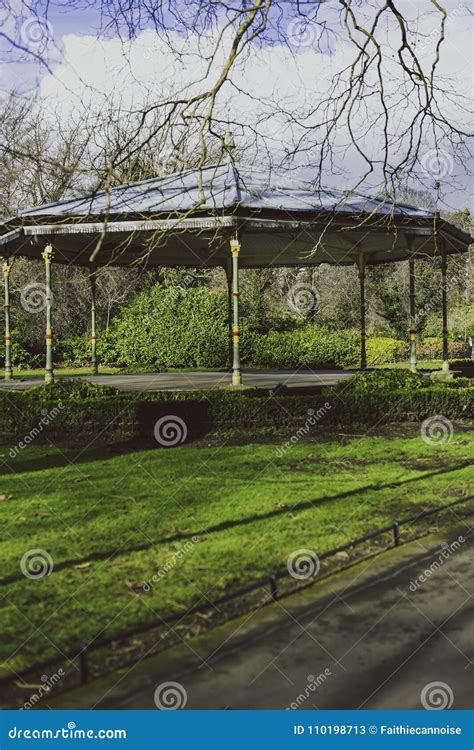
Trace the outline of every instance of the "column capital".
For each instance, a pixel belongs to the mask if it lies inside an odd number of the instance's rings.
[[[238,257],[241,247],[239,240],[235,238],[231,238],[233,239],[230,239],[230,246],[231,252],[233,257]]]
[[[46,264],[51,263],[54,256],[53,248],[52,245],[48,244],[45,248],[41,255]]]
[[[7,278],[10,274],[12,264],[7,261],[4,261],[2,267],[4,277]]]

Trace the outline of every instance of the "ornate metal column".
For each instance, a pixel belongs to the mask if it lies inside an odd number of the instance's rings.
[[[448,314],[447,310],[448,294],[447,265],[446,249],[443,241],[441,252],[441,291],[442,313],[442,331],[443,353],[443,358],[442,371],[449,371],[448,326]]]
[[[226,274],[227,288],[227,323],[229,336],[228,359],[229,371],[232,371],[233,363],[233,309],[232,286],[232,261],[230,258],[224,270]]]
[[[4,376],[5,380],[11,380],[12,376],[11,347],[10,313],[10,295],[9,280],[12,263],[6,260],[3,264],[4,288],[4,293],[5,339],[5,357]]]
[[[361,253],[359,256],[358,262],[360,289],[360,325],[361,341],[360,364],[361,369],[366,371],[367,367],[366,344],[366,309],[365,294],[366,262],[365,256]]]
[[[42,253],[42,257],[45,263],[45,287],[46,295],[45,299],[46,321],[46,335],[45,333],[46,350],[45,383],[49,384],[54,382],[53,359],[53,343],[52,320],[52,301],[51,278],[51,267],[53,256],[53,250],[52,246],[48,244]]]
[[[96,267],[94,263],[90,265],[89,272],[91,295],[91,375],[98,375],[98,362],[97,357],[96,334]]]
[[[409,262],[409,306],[410,328],[410,371],[417,372],[417,331],[416,310],[415,263],[414,259],[410,257]]]
[[[242,382],[240,364],[240,338],[239,315],[239,299],[240,295],[239,288],[239,262],[240,244],[238,238],[230,239],[230,245],[232,256],[232,302],[233,311],[232,332],[233,354],[232,377],[232,386],[240,386]]]

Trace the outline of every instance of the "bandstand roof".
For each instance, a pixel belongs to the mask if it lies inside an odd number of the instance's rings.
[[[37,258],[48,241],[55,247],[55,261],[86,266],[100,243],[94,259],[99,264],[129,265],[146,259],[147,265],[186,266],[226,266],[230,257],[228,240],[237,230],[241,241],[241,267],[309,265],[325,262],[337,265],[352,264],[362,252],[370,264],[401,261],[410,257],[439,255],[442,243],[449,254],[467,251],[471,237],[429,210],[354,193],[332,190],[315,190],[313,186],[290,172],[260,171],[237,167],[227,163],[117,187],[87,196],[62,200],[22,211],[18,216],[2,223],[0,239],[0,255]]]

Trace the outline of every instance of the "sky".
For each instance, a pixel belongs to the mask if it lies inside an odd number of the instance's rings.
[[[202,89],[204,81],[214,79],[231,41],[231,35],[226,33],[216,56],[216,63],[207,79],[202,57],[214,50],[216,29],[211,35],[192,30],[192,13],[186,3],[178,3],[191,30],[185,35],[178,22],[167,40],[145,24],[135,38],[124,43],[115,29],[100,32],[100,19],[96,11],[89,9],[74,10],[67,2],[51,5],[47,16],[28,16],[18,0],[13,0],[15,13],[0,12],[0,21],[8,34],[22,46],[47,61],[47,68],[21,52],[10,53],[4,39],[0,40],[0,52],[11,64],[3,67],[2,91],[15,88],[40,98],[46,111],[59,110],[65,121],[85,108],[90,112],[99,111],[105,96],[124,108],[139,108],[147,98],[157,99],[177,91],[196,93]],[[326,98],[334,73],[351,63],[355,48],[342,35],[322,34],[317,24],[306,25],[284,14],[274,18],[263,41],[253,45],[231,74],[232,85],[225,85],[216,107],[218,117],[243,123],[249,131],[257,128],[269,149],[279,159],[300,139],[311,119],[312,103]],[[473,100],[473,51],[472,11],[466,3],[449,0],[442,5],[447,9],[446,39],[442,49],[440,71],[446,91],[442,101],[450,118],[462,128],[468,129],[471,123],[456,98],[465,96],[465,103]],[[437,154],[428,135],[422,149],[421,162],[413,188],[431,191],[437,178],[442,182],[442,200],[446,208],[472,206],[472,179],[465,174],[473,165],[457,163],[449,143],[441,143]],[[428,66],[435,55],[439,28],[439,16],[430,0],[398,0],[398,7],[411,18],[412,28],[419,33],[418,53]],[[341,125],[335,139],[336,158],[335,175],[324,174],[329,187],[352,178],[355,182],[364,165],[356,149],[347,149],[348,132]],[[362,113],[357,121],[359,142],[375,158],[381,149],[380,135],[375,127],[367,134]],[[295,160],[304,176],[309,175],[318,158],[318,148],[305,136],[304,147]],[[385,86],[390,96],[401,103],[397,67],[388,63],[386,70]],[[327,20],[329,28],[338,29],[338,2],[330,0],[320,7],[318,17]],[[408,110],[395,107],[391,114],[391,127],[394,132],[403,128],[413,110],[409,102]],[[398,36],[394,29],[387,28],[383,42],[394,58]],[[376,97],[367,99],[367,122],[377,111]],[[367,188],[376,188],[376,175],[367,182]],[[244,136],[237,127],[234,136],[238,142]],[[283,34],[288,44],[280,42]],[[295,124],[295,114],[301,122]]]

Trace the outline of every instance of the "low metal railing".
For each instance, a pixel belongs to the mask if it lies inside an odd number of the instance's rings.
[[[268,602],[277,601],[279,597],[278,582],[290,575],[287,567],[263,577],[217,599],[213,602],[208,602],[177,613],[164,620],[153,620],[113,634],[109,636],[99,636],[86,643],[79,644],[65,653],[65,658],[78,663],[79,684],[86,684],[90,677],[89,655],[93,652],[107,647],[116,642],[123,641],[159,627],[165,627],[192,615],[205,613],[227,603],[238,599],[259,589],[269,587]],[[317,556],[320,562],[347,550],[352,549],[385,534],[391,534],[391,544],[387,549],[401,545],[400,528],[441,512],[460,504],[474,500],[474,494],[402,519],[398,519],[386,525]],[[33,671],[39,672],[58,664],[58,659],[38,663],[21,674],[15,673],[15,679],[21,679]],[[296,591],[300,591],[316,582],[319,578],[298,586]],[[13,676],[0,678],[0,684],[11,683]],[[342,566],[328,575],[344,570],[347,566]],[[289,595],[296,592],[294,588],[283,595]]]

